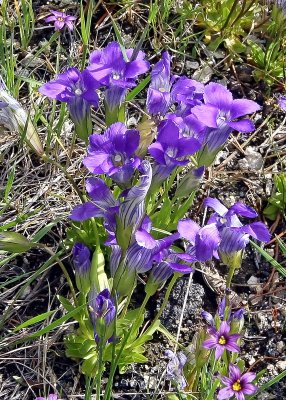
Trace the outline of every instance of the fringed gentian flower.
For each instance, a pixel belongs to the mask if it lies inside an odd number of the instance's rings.
[[[139,132],[135,130],[128,130],[123,123],[118,122],[113,124],[102,135],[94,134],[89,137],[90,145],[88,149],[88,156],[84,159],[83,163],[89,171],[95,174],[106,174],[114,180],[118,184],[122,186],[129,185],[135,170],[139,166],[141,161],[139,157],[134,154],[139,145],[140,137]]]
[[[210,83],[205,86],[204,95],[204,105],[195,106],[192,110],[192,113],[202,122],[209,127],[214,129],[221,128],[226,125],[235,130],[246,133],[253,131],[255,128],[252,122],[248,119],[238,121],[234,121],[238,118],[245,115],[254,113],[260,109],[260,106],[252,100],[240,99],[233,100],[231,92],[221,85],[216,83]]]
[[[156,163],[153,169],[153,177],[152,186],[156,187],[162,183],[172,172],[177,166],[186,165],[189,161],[188,157],[200,149],[201,146],[197,139],[180,137],[180,132],[178,126],[170,120],[167,120],[160,124],[157,141],[149,146],[149,153],[153,156],[156,161]]]
[[[66,13],[53,10],[49,10],[52,15],[46,18],[45,17],[45,22],[53,22],[54,24],[55,30],[61,30],[66,26],[71,32],[74,28],[74,22],[77,18],[74,16],[67,15]]]
[[[76,131],[79,137],[87,142],[88,138],[92,131],[92,128],[90,114],[90,106],[97,108],[99,99],[96,90],[100,85],[91,75],[87,70],[81,72],[76,68],[70,68],[63,73],[58,75],[57,79],[49,82],[40,87],[39,92],[53,99],[67,103],[71,118],[74,122]]]
[[[239,352],[240,348],[238,344],[237,345],[237,341],[241,336],[238,334],[229,334],[230,330],[230,326],[226,321],[222,321],[220,326],[218,330],[217,330],[212,326],[208,328],[208,331],[211,336],[212,337],[204,341],[203,347],[209,349],[215,349],[215,359],[219,359],[222,355],[225,349],[231,352]]]
[[[194,255],[197,260],[203,262],[207,261],[211,259],[218,248],[220,241],[220,237],[219,232],[215,223],[209,224],[201,228],[198,224],[191,220],[181,220],[178,224],[178,230],[182,237],[186,239],[191,243],[187,250],[188,253]]]
[[[244,374],[242,374],[239,368],[233,364],[229,364],[229,377],[221,376],[220,378],[225,387],[219,391],[217,398],[218,400],[222,400],[229,399],[235,396],[236,400],[245,400],[245,395],[250,395],[254,394],[257,390],[257,386],[251,383],[256,377],[256,374],[252,372],[248,372]]]
[[[239,268],[243,250],[249,242],[251,236],[260,241],[265,242],[269,242],[270,235],[266,226],[261,222],[255,222],[244,226],[239,220],[238,215],[245,217],[252,218],[257,216],[255,210],[239,202],[228,209],[216,199],[210,198],[205,199],[205,205],[212,208],[216,211],[209,219],[207,224],[202,228],[192,220],[183,220],[179,222],[178,229],[182,237],[190,241],[191,246],[187,250],[188,253],[195,255],[198,261],[206,261],[212,258],[213,255],[217,256],[217,252],[224,263],[230,267]]]
[[[104,181],[99,178],[88,178],[86,185],[86,190],[92,200],[80,205],[76,206],[73,210],[70,216],[72,220],[81,222],[93,217],[100,217],[104,218],[106,224],[111,224],[111,228],[115,229],[115,225],[113,225],[113,221],[115,224],[115,215],[119,209],[119,201],[115,200],[111,191]]]
[[[220,242],[218,250],[221,260],[227,265],[234,268],[239,268],[241,264],[242,252],[250,240],[250,236],[262,242],[268,242],[271,237],[267,228],[262,222],[255,222],[250,224],[244,225],[239,220],[238,215],[249,218],[254,218],[258,216],[254,209],[239,202],[235,204],[228,209],[216,199],[212,198],[207,198],[205,201],[205,205],[211,207],[215,212],[209,219],[208,223],[215,223],[220,233]]]
[[[176,354],[170,350],[166,350],[165,354],[169,359],[170,360],[167,365],[166,372],[166,379],[169,380],[173,381],[179,389],[184,389],[187,385],[186,378],[185,380],[183,369],[187,361],[187,358],[184,353],[180,352]]]
[[[94,335],[96,342],[102,341],[103,345],[108,341],[112,341],[113,337],[114,329],[114,325],[116,314],[116,308],[113,300],[108,289],[104,289],[103,291],[98,294],[93,290],[89,293],[89,305],[90,315],[94,330]]]
[[[90,291],[90,280],[89,278],[91,262],[91,253],[88,247],[81,243],[76,243],[73,248],[72,252],[73,258],[73,262],[75,269],[76,283],[78,288],[81,293],[86,294]]]
[[[204,89],[204,85],[201,83],[183,76],[179,78],[172,88],[171,93],[173,103],[177,103],[176,114],[184,117],[188,116],[190,113],[192,108],[196,105],[200,105],[202,104]]]
[[[150,64],[145,59],[145,54],[140,50],[135,60],[129,61],[132,59],[133,49],[126,49],[125,58],[118,42],[110,42],[106,48],[92,52],[89,59],[90,63],[89,70],[96,80],[108,88],[105,93],[105,99],[108,113],[120,106],[124,99],[128,88],[136,86],[135,80],[140,75],[148,71]]]
[[[162,115],[166,114],[171,104],[171,89],[170,62],[170,56],[168,52],[164,52],[160,61],[155,64],[151,73],[151,82],[148,89],[147,94],[147,98],[146,107],[149,114],[154,115],[158,114]]]
[[[141,225],[145,215],[145,199],[150,187],[152,179],[152,169],[148,160],[144,160],[138,168],[139,172],[141,173],[140,182],[129,190],[124,198],[124,201],[120,204],[117,225],[117,229],[116,236],[118,244],[124,249],[127,249],[132,242],[132,238],[134,233]]]

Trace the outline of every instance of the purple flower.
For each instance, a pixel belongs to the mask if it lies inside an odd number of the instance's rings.
[[[167,112],[171,104],[171,88],[170,65],[170,56],[168,52],[164,52],[160,61],[155,64],[151,73],[151,82],[148,89],[146,106],[148,113],[153,115],[158,114],[165,115]]]
[[[204,100],[205,104],[196,106],[192,109],[192,113],[202,122],[209,127],[215,129],[220,128],[226,125],[235,130],[246,133],[253,131],[255,128],[252,122],[248,119],[238,121],[234,121],[239,117],[256,112],[260,109],[260,106],[252,100],[240,99],[233,100],[231,92],[221,85],[216,83],[210,83],[205,86],[204,95]]]
[[[182,237],[186,239],[191,243],[187,250],[188,253],[194,255],[197,260],[204,262],[211,259],[218,248],[220,241],[220,237],[219,232],[215,223],[210,224],[206,225],[202,228],[192,220],[181,220],[178,224],[178,230]]]
[[[229,334],[230,330],[230,325],[226,321],[222,321],[220,326],[218,330],[213,327],[209,327],[208,331],[211,337],[203,342],[203,347],[209,349],[215,349],[215,358],[218,359],[221,357],[225,349],[231,352],[239,352],[240,349],[238,343],[237,345],[237,341],[241,336],[238,334]]]
[[[76,283],[78,288],[81,293],[87,294],[90,288],[90,281],[89,277],[91,262],[90,257],[92,256],[88,247],[81,243],[76,243],[73,248],[73,262],[75,269]]]
[[[159,125],[157,141],[149,146],[149,153],[153,156],[156,161],[156,163],[153,169],[153,180],[152,185],[157,185],[162,183],[177,166],[186,165],[189,161],[188,157],[200,149],[201,145],[197,139],[180,137],[180,132],[178,127],[172,120],[166,120]]]
[[[88,155],[83,162],[90,172],[97,174],[106,174],[110,177],[117,183],[121,185],[129,184],[135,170],[139,166],[141,161],[139,157],[134,154],[139,145],[140,135],[138,131],[134,130],[128,130],[122,122],[113,123],[102,135],[94,134],[89,137],[90,145],[88,149]]]
[[[279,107],[283,110],[286,111],[286,96],[280,96],[278,103]]]
[[[183,76],[179,78],[172,88],[171,92],[172,102],[177,103],[176,114],[184,117],[188,116],[191,112],[192,108],[196,105],[200,105],[202,104],[204,89],[204,85],[201,83]]]
[[[250,224],[244,225],[239,220],[238,215],[249,218],[254,218],[258,215],[254,209],[239,202],[235,204],[228,209],[216,199],[212,198],[207,198],[204,203],[207,206],[211,207],[215,212],[209,219],[208,223],[215,223],[220,233],[220,244],[218,250],[220,256],[223,262],[227,265],[235,267],[239,267],[241,262],[241,252],[249,242],[251,236],[256,239],[263,242],[268,242],[271,236],[266,226],[261,222],[255,222]]]
[[[54,26],[56,30],[60,30],[64,28],[66,26],[71,32],[74,28],[74,22],[76,19],[76,17],[68,15],[66,13],[53,10],[50,10],[50,13],[54,15],[52,15],[46,18],[45,17],[45,22],[54,22]]]
[[[105,49],[93,51],[90,56],[90,65],[88,69],[93,76],[103,85],[107,86],[105,97],[107,109],[112,110],[121,105],[125,97],[127,89],[136,86],[135,80],[140,75],[148,71],[150,64],[145,59],[145,54],[141,51],[138,52],[136,59],[131,61],[134,49],[126,49],[125,58],[118,42],[110,42]]]
[[[92,290],[89,295],[89,307],[91,320],[94,328],[94,334],[96,342],[98,342],[100,338],[103,342],[110,341],[112,337],[114,330],[114,322],[116,315],[116,308],[110,294],[109,289],[105,289],[97,295],[96,290]]]
[[[166,372],[166,379],[169,380],[174,381],[178,386],[180,389],[184,389],[187,385],[186,378],[185,380],[183,369],[187,361],[187,358],[184,353],[180,352],[176,354],[170,350],[166,350],[165,354],[169,359],[170,360],[167,365]]]
[[[56,394],[49,394],[48,397],[38,397],[34,400],[57,400],[58,398]]]
[[[229,377],[221,376],[221,380],[225,387],[219,391],[218,396],[218,400],[222,400],[229,399],[234,396],[238,400],[245,400],[245,395],[250,395],[255,393],[257,389],[257,386],[251,383],[255,379],[256,375],[255,373],[249,372],[242,374],[239,368],[233,364],[229,364]]]
[[[203,310],[201,314],[202,318],[204,318],[209,325],[214,326],[215,326],[214,319],[212,315],[208,312],[204,310]]]
[[[90,106],[97,107],[98,105],[98,97],[96,90],[100,85],[90,74],[87,70],[81,72],[76,68],[70,68],[63,73],[58,75],[57,79],[49,82],[40,87],[39,92],[53,99],[67,103],[71,118],[76,126],[76,130],[79,136],[87,142],[87,136],[91,133],[92,129],[90,115]]]

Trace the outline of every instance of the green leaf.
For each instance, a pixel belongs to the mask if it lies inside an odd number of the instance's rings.
[[[50,232],[50,231],[56,224],[62,220],[62,218],[58,218],[53,221],[44,226],[44,227],[33,236],[31,237],[32,241],[37,242],[39,242],[46,234]]]
[[[14,332],[16,332],[22,329],[35,324],[42,321],[46,319],[50,316],[54,314],[57,310],[52,310],[38,315],[24,322],[16,327],[13,331]]]
[[[39,331],[27,336],[20,340],[20,342],[30,340],[41,336],[51,331],[64,323],[73,317],[75,317],[80,311],[85,309],[86,308],[86,304],[80,306],[69,312],[62,317],[53,322],[46,327],[40,330]]]
[[[283,255],[286,256],[286,246],[284,242],[278,237],[276,237],[278,243],[281,251],[282,251]]]
[[[148,76],[143,79],[138,85],[127,94],[126,99],[127,103],[129,101],[131,101],[147,86],[150,81],[151,78],[149,74]]]
[[[69,300],[64,297],[60,295],[57,296],[57,297],[60,302],[66,310],[67,311],[69,312],[75,309],[75,308]]]
[[[267,261],[283,276],[286,277],[286,268],[284,267],[280,264],[264,250],[254,242],[250,240],[250,241],[252,245],[266,260]]]
[[[22,234],[14,232],[1,232],[0,235],[0,250],[9,251],[7,252],[16,253],[20,253],[25,252],[31,249],[32,248],[37,246],[37,244],[29,240],[22,235]]]

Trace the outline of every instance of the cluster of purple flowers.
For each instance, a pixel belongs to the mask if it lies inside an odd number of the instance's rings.
[[[118,42],[111,42],[105,48],[91,53],[88,67],[82,71],[72,67],[60,75],[56,79],[43,85],[40,89],[41,93],[53,99],[67,103],[70,114],[80,137],[89,142],[88,153],[83,162],[91,173],[99,176],[88,178],[85,188],[91,200],[74,208],[70,217],[74,221],[81,222],[94,217],[102,219],[107,235],[105,244],[111,248],[109,267],[113,281],[113,291],[119,298],[127,295],[135,284],[137,274],[150,272],[146,290],[152,293],[174,273],[188,273],[192,271],[190,264],[195,261],[205,261],[214,256],[229,260],[246,246],[250,236],[262,241],[268,241],[269,234],[265,226],[259,222],[243,225],[237,215],[253,219],[257,215],[254,210],[240,203],[235,204],[228,210],[216,199],[206,199],[206,205],[212,207],[215,212],[203,228],[190,220],[179,221],[178,231],[168,235],[159,234],[155,239],[152,234],[152,225],[146,210],[146,202],[172,173],[194,160],[193,167],[183,182],[183,187],[179,187],[178,196],[189,196],[186,184],[195,187],[202,177],[206,169],[234,129],[246,133],[255,129],[250,119],[237,120],[241,117],[259,110],[258,104],[250,100],[234,100],[228,89],[217,83],[210,83],[206,85],[186,77],[180,77],[171,74],[170,57],[167,52],[163,53],[162,58],[153,68],[147,94],[146,109],[157,128],[153,143],[144,143],[140,130],[130,129],[118,119],[119,111],[123,105],[128,90],[135,87],[138,77],[148,71],[150,66],[143,52],[132,49],[123,50]],[[90,294],[91,309],[96,310],[91,315],[97,336],[100,325],[109,326],[114,314],[114,301],[109,292]],[[94,289],[88,284],[91,252],[81,244],[76,244],[73,252],[78,289],[86,294]],[[103,88],[107,127],[103,134],[92,134],[91,107],[97,108],[99,104],[98,90]],[[175,250],[174,242],[181,238],[186,239],[191,243],[185,252]],[[53,12],[53,18],[65,18]],[[111,190],[114,183],[119,188],[115,191]],[[227,327],[222,326],[223,332],[227,335]],[[112,336],[108,330],[106,341]],[[141,154],[147,154],[145,160]],[[110,317],[103,318],[103,314]]]
[[[254,209],[239,202],[235,204],[228,209],[218,200],[214,198],[207,198],[204,205],[211,208],[215,211],[210,217],[206,225],[202,228],[192,220],[183,220],[179,222],[178,230],[182,236],[190,242],[187,252],[195,257],[199,261],[205,262],[213,257],[219,258],[227,265],[234,268],[240,267],[242,251],[249,242],[251,237],[263,242],[268,242],[270,239],[270,234],[266,226],[261,222],[255,222],[245,225],[239,220],[238,216],[249,218],[256,218],[257,214]]]

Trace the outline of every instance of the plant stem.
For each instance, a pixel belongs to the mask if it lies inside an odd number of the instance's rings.
[[[175,273],[172,278],[169,284],[164,297],[163,301],[159,310],[156,316],[151,325],[144,334],[148,334],[148,332],[152,331],[153,328],[161,316],[165,308],[169,298],[170,294],[175,283],[179,275],[180,274]]]
[[[103,352],[103,347],[102,338],[100,338],[99,342],[98,361],[98,369],[96,379],[96,400],[100,400],[101,390],[101,384],[102,370]]]

